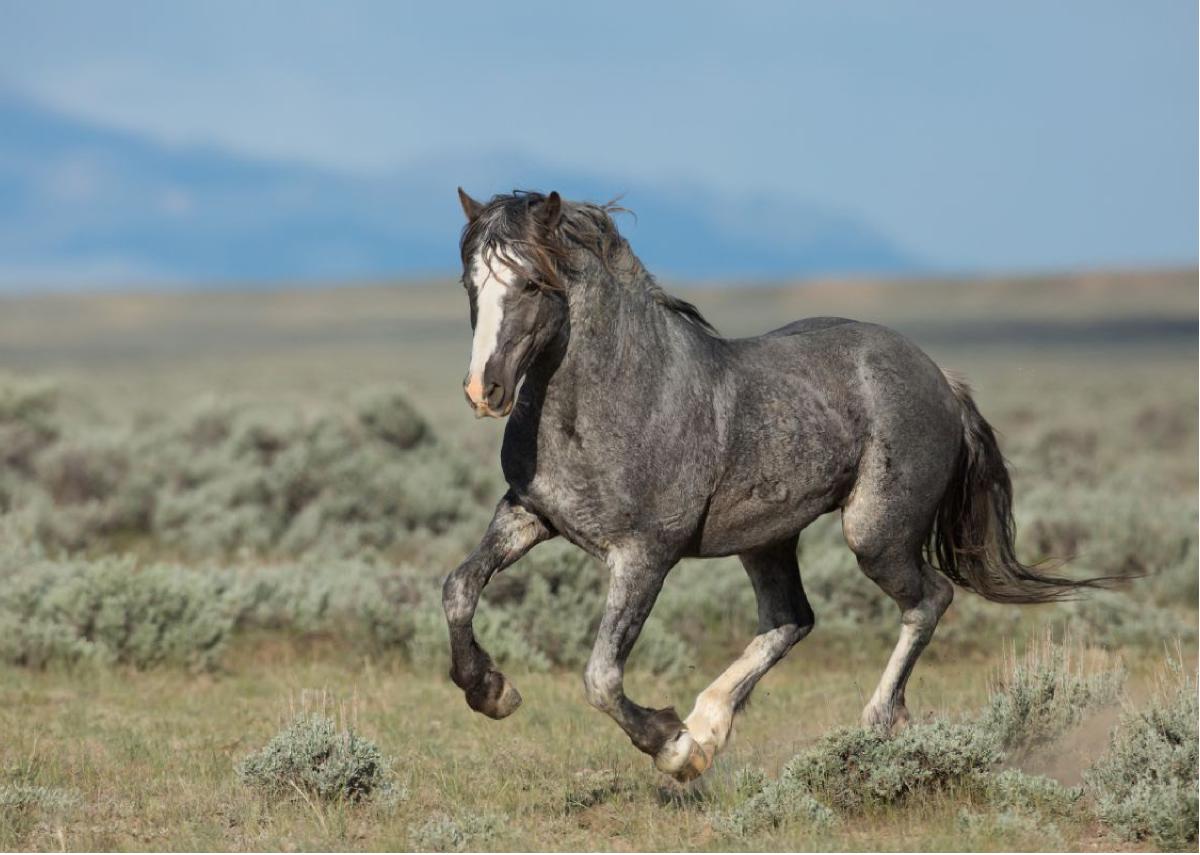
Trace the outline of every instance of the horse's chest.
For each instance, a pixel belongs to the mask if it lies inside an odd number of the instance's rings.
[[[692,536],[703,513],[704,494],[679,482],[678,471],[659,474],[660,465],[640,459],[635,449],[564,433],[538,439],[515,430],[506,436],[502,454],[502,466],[511,490],[521,503],[545,517],[563,537],[600,554],[632,536],[650,536],[663,543],[682,543]]]

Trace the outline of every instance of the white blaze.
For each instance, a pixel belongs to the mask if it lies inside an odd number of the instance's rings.
[[[468,374],[468,390],[483,398],[483,373],[486,365],[498,346],[503,314],[504,297],[513,277],[512,271],[497,254],[480,252],[474,259],[472,276],[475,289],[477,310],[471,357]]]

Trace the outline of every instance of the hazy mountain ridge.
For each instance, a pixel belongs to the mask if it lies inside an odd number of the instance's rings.
[[[638,218],[623,217],[621,227],[650,269],[664,276],[738,279],[843,273],[896,273],[914,270],[918,263],[868,225],[851,216],[789,199],[763,195],[734,198],[693,184],[629,182],[548,166],[508,153],[433,157],[386,175],[367,177],[337,173],[310,165],[262,160],[211,147],[176,146],[58,114],[24,99],[0,95],[0,287],[10,291],[50,285],[70,287],[225,283],[262,284],[289,281],[358,279],[452,273],[457,267],[457,236],[462,223],[453,188],[460,182],[478,197],[514,187],[556,188],[569,197],[604,201],[620,193]]]

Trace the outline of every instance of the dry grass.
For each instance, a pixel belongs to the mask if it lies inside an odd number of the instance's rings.
[[[800,826],[767,830],[734,840],[713,830],[713,815],[737,805],[736,778],[742,768],[762,769],[773,776],[785,760],[832,728],[855,721],[861,702],[856,691],[874,677],[883,649],[839,662],[817,643],[803,648],[765,680],[731,747],[703,783],[683,791],[658,775],[609,721],[586,705],[575,674],[515,674],[527,702],[514,717],[498,724],[469,712],[449,681],[436,673],[395,668],[384,662],[348,659],[338,648],[245,651],[223,675],[192,676],[177,670],[142,672],[96,670],[39,674],[17,669],[0,670],[0,767],[26,784],[67,791],[76,797],[63,806],[6,814],[10,824],[0,827],[0,848],[69,849],[273,850],[278,849],[408,849],[438,839],[428,820],[440,814],[459,824],[478,814],[497,819],[466,848],[538,849],[943,849],[958,833],[962,800],[950,792],[864,813],[853,822],[815,833]],[[265,799],[237,783],[234,766],[287,722],[305,690],[315,690],[352,708],[355,730],[373,740],[391,762],[402,797],[381,803]],[[986,694],[986,666],[977,660],[926,667],[913,678],[918,717],[977,708]],[[701,675],[668,685],[640,673],[631,680],[633,696],[685,703],[704,683]],[[1072,850],[1106,844],[1083,813],[1079,819],[1058,820],[1054,830]],[[1020,838],[1034,848],[1056,847],[1058,838],[1023,831]],[[1133,668],[1137,687],[1149,683],[1150,658]]]
[[[511,671],[526,703],[514,717],[497,723],[471,713],[445,674],[444,652],[408,664],[324,625],[317,631],[258,630],[236,637],[210,673],[160,663],[141,671],[84,660],[70,668],[0,666],[0,849],[746,849],[791,850],[1122,849],[1129,846],[1096,820],[1088,802],[1048,817],[1000,804],[981,790],[926,792],[892,805],[875,805],[831,826],[788,822],[732,838],[713,821],[744,801],[738,782],[774,779],[794,756],[836,728],[854,724],[887,656],[895,616],[876,602],[827,526],[810,532],[802,558],[814,587],[824,590],[816,631],[762,682],[729,750],[699,784],[682,790],[658,775],[612,723],[586,705],[577,673]],[[834,313],[895,324],[915,337],[944,365],[967,372],[1017,469],[1017,508],[1025,552],[1073,553],[1080,572],[1148,572],[1123,598],[1101,599],[1068,612],[984,606],[962,593],[913,678],[908,697],[915,720],[978,714],[999,671],[1012,672],[1010,640],[1042,639],[1042,625],[1071,623],[1077,636],[1118,652],[1128,673],[1126,704],[1142,705],[1171,636],[1185,637],[1184,671],[1195,674],[1196,342],[1177,330],[1196,321],[1195,272],[1000,283],[826,283],[809,289],[689,294],[726,332],[745,335],[799,316]],[[300,407],[337,405],[365,386],[396,385],[409,391],[438,434],[483,476],[495,480],[501,424],[473,421],[457,387],[470,343],[462,295],[452,284],[411,289],[378,287],[272,295],[71,297],[0,303],[0,362],[19,375],[58,377],[66,391],[65,411],[78,424],[160,418],[207,391]],[[263,797],[238,782],[235,765],[280,730],[310,692],[319,693],[382,751],[395,775],[394,798],[350,801]],[[635,700],[684,709],[736,651],[753,619],[717,576],[738,570],[721,564],[714,573],[689,565],[672,576],[660,611],[694,609],[694,595],[709,591],[738,614],[713,618],[721,636],[671,624],[694,657],[669,676],[634,670],[627,685]],[[1116,714],[1054,717],[1057,736],[1008,763],[1074,785],[1106,749]],[[464,544],[439,541],[437,548],[402,554],[430,579],[445,572]],[[232,569],[253,573],[254,558]]]

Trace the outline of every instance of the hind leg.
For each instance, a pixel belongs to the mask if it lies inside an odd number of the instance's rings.
[[[953,599],[953,587],[948,580],[923,561],[920,547],[929,525],[922,520],[906,520],[904,512],[883,507],[873,501],[847,505],[843,513],[843,529],[848,543],[857,556],[860,568],[896,602],[901,614],[900,636],[875,690],[862,713],[862,725],[887,730],[905,723],[909,717],[905,702],[905,688],[915,663],[932,637],[937,624]]]
[[[813,628],[814,616],[802,587],[796,556],[796,537],[785,542],[760,549],[740,556],[756,592],[759,617],[758,633],[738,659],[698,696],[692,711],[685,721],[681,739],[694,741],[701,751],[664,752],[658,768],[682,780],[688,780],[703,773],[728,741],[736,711],[745,703],[758,680]]]
[[[905,701],[906,684],[918,658],[932,637],[937,624],[953,598],[952,584],[917,557],[899,555],[878,559],[859,560],[861,568],[896,601],[901,611],[901,625],[900,636],[876,688],[862,714],[862,725],[889,730],[908,721],[909,715]]]

